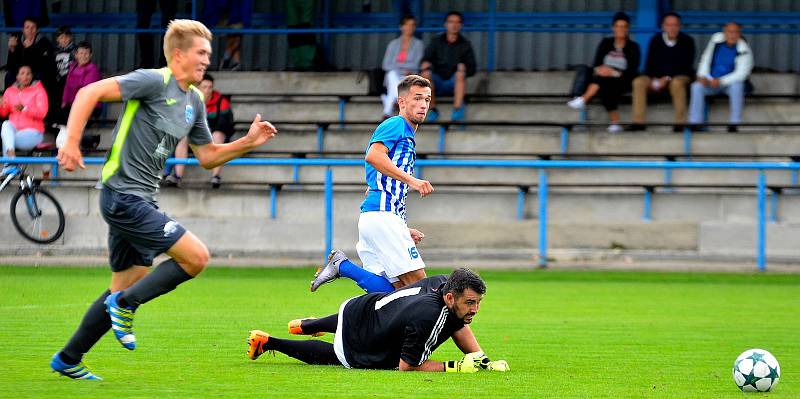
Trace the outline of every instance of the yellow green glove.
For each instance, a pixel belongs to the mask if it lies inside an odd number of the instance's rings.
[[[474,358],[476,367],[484,370],[493,371],[505,372],[510,370],[508,363],[504,360],[491,361],[487,356],[481,352],[477,352],[474,354],[480,354],[480,356]]]
[[[483,355],[482,352],[478,352],[472,353],[465,354],[461,360],[444,362],[445,372],[466,373],[474,373],[478,371],[478,367],[476,365],[476,355]]]

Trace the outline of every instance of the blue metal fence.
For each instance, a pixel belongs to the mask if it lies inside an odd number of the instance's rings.
[[[538,170],[539,178],[538,187],[539,215],[539,266],[547,266],[548,232],[547,206],[548,202],[548,169],[662,169],[666,170],[683,169],[699,170],[703,169],[724,170],[758,170],[759,174],[754,186],[757,190],[757,237],[756,260],[758,269],[762,271],[766,270],[766,260],[767,186],[765,170],[780,170],[795,171],[800,170],[800,162],[721,162],[605,161],[535,160],[420,160],[415,163],[422,167],[489,168],[520,168]],[[311,159],[241,158],[230,161],[227,165],[260,166],[309,166],[326,167],[325,182],[325,255],[332,249],[333,237],[333,190],[334,180],[331,167],[362,166],[364,161],[360,159],[341,159],[325,158]],[[20,157],[14,159],[0,158],[0,162],[10,162],[33,164],[50,164],[57,170],[57,160],[52,157]],[[168,165],[180,164],[197,165],[197,159],[172,159],[167,160]],[[106,159],[98,157],[88,157],[83,159],[86,165],[103,164]],[[271,190],[271,210],[274,217],[276,190]],[[645,201],[649,201],[649,192],[645,192]]]

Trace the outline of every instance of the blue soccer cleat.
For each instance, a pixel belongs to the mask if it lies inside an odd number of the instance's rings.
[[[94,374],[81,362],[75,365],[68,365],[61,360],[57,352],[51,359],[50,366],[54,372],[57,372],[62,375],[72,379],[95,380],[103,380],[102,378]]]
[[[108,296],[104,302],[111,319],[111,327],[116,338],[124,348],[131,350],[135,350],[135,338],[132,325],[135,308],[131,307],[121,307],[117,302],[122,291],[118,291]]]

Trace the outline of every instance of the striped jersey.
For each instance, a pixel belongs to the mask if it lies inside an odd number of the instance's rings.
[[[340,313],[341,329],[336,333],[341,335],[344,356],[349,368],[392,369],[398,368],[400,358],[412,366],[419,366],[427,360],[433,351],[464,326],[463,320],[459,319],[445,304],[441,289],[448,276],[433,276],[418,283],[390,293],[375,293],[362,295],[347,301]]]
[[[406,173],[413,174],[414,162],[416,158],[414,134],[414,128],[401,116],[395,116],[387,119],[376,128],[367,147],[367,153],[372,143],[381,142],[389,149],[388,156],[397,167]],[[365,168],[366,182],[370,190],[361,205],[361,212],[382,211],[395,213],[406,221],[406,200],[408,185],[383,174],[378,171],[369,163],[365,162]]]

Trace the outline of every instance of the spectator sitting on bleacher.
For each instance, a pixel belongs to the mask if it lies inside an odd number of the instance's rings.
[[[250,28],[252,24],[253,3],[252,0],[205,0],[201,20],[207,27],[216,27],[221,20],[221,16],[227,16],[221,21],[224,21],[223,28],[232,29],[237,29]],[[226,35],[225,46],[219,66],[219,70],[226,70],[235,71],[242,70],[243,66],[241,62],[241,54],[242,34],[230,33]]]
[[[437,121],[439,113],[435,106],[436,96],[447,95],[453,95],[453,109],[451,119],[455,121],[465,120],[464,98],[466,90],[466,78],[474,75],[476,71],[476,63],[473,49],[469,40],[460,34],[463,23],[463,15],[456,11],[451,11],[446,15],[445,23],[446,33],[433,37],[425,50],[420,68],[421,75],[432,82],[433,96],[428,114],[427,121]]]
[[[38,22],[32,18],[26,18],[23,25],[22,37],[10,35],[8,43],[7,72],[5,79],[5,84],[6,88],[10,87],[15,81],[19,67],[22,65],[28,65],[32,70],[34,75],[34,79],[39,80],[42,84],[46,88],[54,82],[56,70],[52,43],[44,36],[38,34]]]
[[[658,93],[668,90],[671,97],[675,113],[674,119],[675,125],[673,131],[680,131],[686,122],[687,115],[687,88],[694,74],[693,66],[695,53],[695,44],[693,39],[687,34],[680,32],[681,20],[677,13],[672,12],[665,15],[662,19],[662,31],[654,35],[650,40],[644,74],[637,77],[633,80],[632,101],[632,125],[626,130],[635,131],[646,130],[645,121],[648,92]]]
[[[729,133],[737,131],[736,124],[740,123],[745,91],[745,83],[753,67],[753,57],[750,47],[741,35],[741,26],[735,22],[729,22],[724,27],[723,32],[718,32],[713,35],[701,57],[698,67],[697,79],[691,86],[691,92],[689,122],[693,129],[700,129],[700,125],[705,122],[705,97],[724,93],[729,97],[730,109],[730,124],[728,128]]]
[[[92,48],[90,42],[83,41],[78,44],[74,62],[70,63],[60,104],[60,115],[58,123],[64,128],[69,115],[70,110],[79,90],[88,85],[101,79],[100,71],[96,64],[92,61]],[[93,116],[98,116],[101,108],[99,102],[93,112]]]
[[[206,107],[206,115],[209,129],[212,133],[213,142],[217,144],[229,143],[234,133],[234,120],[228,97],[223,95],[214,89],[214,78],[209,74],[205,74],[202,81],[199,83],[198,88],[204,95]],[[174,172],[166,177],[165,184],[172,186],[179,186],[184,170],[184,165],[175,165]],[[188,155],[188,142],[184,139],[179,142],[175,152],[175,158],[186,158]],[[213,168],[211,182],[212,188],[218,189],[221,184],[221,175],[222,166]]]
[[[416,19],[412,16],[404,16],[400,22],[401,35],[389,43],[386,49],[382,64],[385,75],[384,83],[387,90],[387,94],[382,96],[383,106],[383,115],[384,119],[391,117],[398,97],[397,86],[405,76],[416,73],[422,59],[424,49],[424,45],[422,41],[413,36],[416,29]]]
[[[582,96],[577,97],[567,103],[568,107],[579,110],[583,109],[593,96],[599,94],[603,104],[609,115],[610,124],[607,130],[612,133],[620,132],[622,128],[618,123],[620,119],[618,107],[622,94],[630,89],[631,82],[637,73],[640,60],[640,50],[638,44],[629,38],[629,16],[623,12],[618,12],[613,16],[612,23],[613,37],[604,38],[599,44],[595,53],[593,74],[587,89]]]
[[[9,119],[2,123],[1,131],[3,155],[12,158],[16,156],[16,150],[30,150],[43,141],[44,127],[44,121],[48,108],[47,94],[40,81],[34,81],[31,66],[23,65],[18,68],[16,82],[6,90],[0,102],[0,116],[4,117],[8,116]],[[5,174],[7,165],[5,165],[1,174]]]

